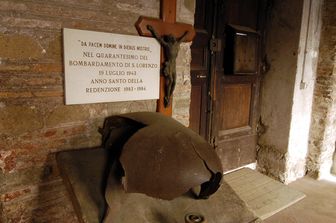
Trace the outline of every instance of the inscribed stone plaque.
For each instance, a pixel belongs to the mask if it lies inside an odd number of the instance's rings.
[[[66,104],[77,104],[107,102],[155,99],[159,99],[160,59],[160,46],[157,41],[153,38],[117,34],[89,31],[64,28],[64,50],[65,84],[65,98]]]

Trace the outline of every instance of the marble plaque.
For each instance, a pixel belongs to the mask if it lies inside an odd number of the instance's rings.
[[[65,91],[65,100],[66,104],[79,104],[122,101],[157,99],[159,98],[160,60],[160,44],[153,38],[89,31],[64,28],[63,32],[64,44]]]

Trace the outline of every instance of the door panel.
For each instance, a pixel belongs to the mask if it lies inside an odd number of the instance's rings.
[[[235,54],[236,60],[234,61],[233,68],[233,73],[236,74],[254,74],[257,70],[257,51],[258,39],[256,33],[255,35],[249,34],[251,33],[241,32],[244,30],[236,30],[234,41],[233,46],[234,44],[234,48],[233,51]]]
[[[201,84],[196,84],[194,80],[191,90],[191,95],[192,103],[190,107],[190,118],[189,127],[198,133],[200,133],[200,125],[201,113],[201,109],[199,109],[202,105],[202,101],[201,99],[203,94],[202,93],[202,89],[204,89]]]
[[[201,70],[206,71],[208,67],[208,63],[209,61],[207,53],[208,53],[206,49],[200,48],[197,49],[195,45],[197,44],[193,45],[193,48],[191,66],[193,70]]]
[[[221,130],[227,130],[235,128],[244,127],[249,125],[250,111],[251,89],[251,84],[225,84],[223,87],[221,99],[222,101],[221,106],[218,110],[220,119],[221,117],[221,122],[217,124]]]
[[[258,9],[260,5],[261,1],[255,0],[225,0],[221,1],[223,3],[222,10],[225,23],[226,24],[234,24],[249,27],[253,29],[257,29],[258,25],[258,16],[257,18]]]
[[[210,78],[210,58],[209,43],[211,38],[212,32],[212,23],[213,19],[212,17],[214,8],[213,5],[213,1],[200,0],[196,2],[195,25],[196,35],[193,41],[191,48],[192,57],[191,66],[191,83],[192,87],[191,92],[190,117],[190,123],[189,127],[202,136],[208,140],[208,105],[209,101],[208,86],[208,82]]]
[[[220,159],[223,164],[224,171],[227,171],[245,165],[249,163],[255,162],[255,155],[256,151],[255,146],[257,142],[257,138],[256,135],[248,135],[250,136],[236,137],[229,137],[225,140],[220,140],[220,141],[216,149],[217,154],[219,155]]]

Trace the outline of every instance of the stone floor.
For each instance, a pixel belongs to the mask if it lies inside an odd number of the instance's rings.
[[[288,207],[299,201],[305,197],[305,194],[299,191],[285,185],[269,177],[249,168],[243,168],[238,170],[224,175],[224,179],[232,188],[236,193],[254,212],[256,216],[263,220]]]
[[[309,177],[305,177],[289,184],[289,186],[306,194],[306,197],[302,200],[278,213],[264,220],[265,223],[336,223],[336,182],[318,181],[313,179]]]

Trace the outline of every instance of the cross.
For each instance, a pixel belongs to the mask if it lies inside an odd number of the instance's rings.
[[[180,37],[187,31],[188,31],[187,35],[184,37],[184,41],[192,41],[195,35],[195,31],[192,25],[188,24],[180,23],[176,23],[176,0],[161,0],[160,19],[153,18],[140,16],[138,20],[135,25],[140,35],[149,37],[153,35],[150,32],[147,27],[149,25],[153,27],[157,33],[161,36],[170,34],[176,37]],[[160,94],[159,98],[157,102],[157,112],[163,113],[164,115],[171,116],[172,114],[172,102],[171,100],[168,107],[164,107],[165,85],[165,78],[161,73],[160,78]],[[163,50],[161,50],[161,67],[165,60]]]

